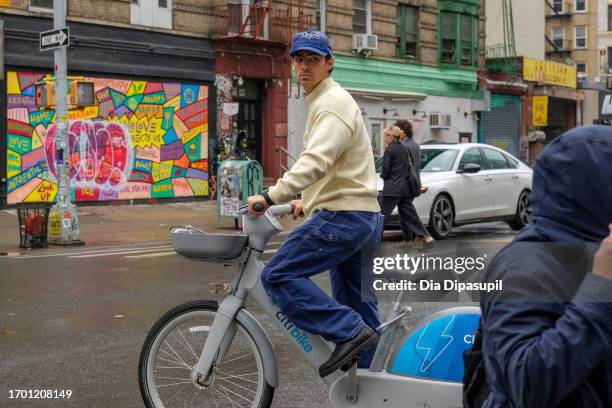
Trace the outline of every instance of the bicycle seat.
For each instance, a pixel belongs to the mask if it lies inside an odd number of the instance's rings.
[[[216,261],[221,262],[236,261],[240,260],[248,241],[248,236],[243,234],[208,234],[205,232],[187,225],[188,226],[176,226],[171,228],[171,238],[176,252],[180,255],[190,258],[195,258],[207,261]]]

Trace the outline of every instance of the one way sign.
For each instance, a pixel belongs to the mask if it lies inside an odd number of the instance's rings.
[[[56,48],[69,46],[70,41],[69,32],[69,27],[64,27],[66,28],[57,29],[44,32],[40,32],[40,51],[44,51],[54,49]]]

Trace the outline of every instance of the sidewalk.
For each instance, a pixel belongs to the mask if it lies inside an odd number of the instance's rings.
[[[188,224],[207,232],[230,233],[241,233],[241,229],[235,229],[234,222],[230,219],[223,221],[221,225],[217,224],[216,209],[216,201],[198,201],[177,203],[157,204],[78,206],[78,213],[81,231],[81,240],[85,242],[85,246],[89,247],[170,240],[169,230],[171,226]],[[0,254],[20,252],[45,251],[45,249],[19,249],[19,235],[17,214],[15,209],[10,210],[0,210]],[[299,224],[301,220],[293,221],[290,216],[279,220],[288,231]],[[57,250],[65,247],[49,245],[50,249]]]

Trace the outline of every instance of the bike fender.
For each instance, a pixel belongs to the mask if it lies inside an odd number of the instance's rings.
[[[278,384],[278,371],[276,357],[270,340],[264,329],[258,321],[246,309],[242,308],[237,313],[236,318],[240,324],[242,324],[248,332],[252,335],[255,342],[261,353],[264,372],[266,380],[271,387],[277,388]]]

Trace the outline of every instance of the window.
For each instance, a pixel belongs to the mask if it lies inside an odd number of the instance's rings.
[[[477,32],[478,28],[477,17],[470,15],[444,11],[440,13],[440,36],[441,40],[440,49],[440,62],[444,64],[458,64],[471,66],[476,64],[478,51],[478,37]]]
[[[422,172],[436,172],[451,171],[458,153],[458,150],[454,149],[421,149],[421,163],[420,167]]]
[[[417,59],[419,23],[418,18],[418,8],[401,4],[397,9],[397,25],[396,27],[397,33],[396,56],[403,58]]]
[[[607,50],[607,62],[608,60],[607,73],[608,73],[612,72],[612,48],[608,47]]]
[[[441,39],[442,43],[441,52],[441,62],[448,64],[456,64],[456,38],[457,40],[456,31],[457,31],[455,13],[445,12],[441,12]]]
[[[130,9],[130,24],[171,29],[172,27],[172,0],[131,0]]]
[[[562,27],[556,27],[552,29],[552,41],[555,47],[560,50],[565,48],[564,47],[564,28]]]
[[[41,9],[53,9],[53,0],[30,0],[30,8]]]
[[[483,160],[479,150],[476,148],[471,148],[466,151],[463,155],[459,165],[459,169],[463,169],[466,164],[472,163],[480,165],[483,170],[485,168],[485,164]]]
[[[369,34],[369,17],[370,11],[369,6],[369,0],[353,0],[354,15],[353,18],[353,32],[359,34]]]
[[[325,0],[317,0],[315,14],[317,31],[318,30],[324,33],[325,29]]]
[[[519,161],[516,159],[506,154],[504,154],[504,156],[508,162],[509,168],[518,168],[519,164]]]
[[[587,77],[586,68],[586,62],[577,62],[576,64],[577,74],[578,78],[585,78]]]
[[[587,39],[586,26],[579,26],[574,28],[574,47],[577,49],[582,49],[587,47]]]
[[[372,123],[371,126],[371,145],[373,150],[373,154],[376,161],[381,155],[382,126],[378,123]],[[377,173],[381,171],[377,169]]]
[[[472,24],[474,19],[468,15],[461,15],[461,65],[472,65],[473,61],[473,57],[472,50],[474,39],[474,33]]]
[[[227,3],[228,11],[228,33],[239,33],[242,23],[243,6],[239,3]]]
[[[575,12],[580,13],[586,13],[587,9],[586,0],[575,0],[574,4],[574,8]]]
[[[554,0],[552,1],[553,7],[553,11],[556,13],[563,13],[563,0]]]
[[[608,5],[608,31],[612,31],[612,5]]]
[[[509,168],[507,160],[501,152],[488,148],[484,148],[483,151],[488,163],[487,169],[507,169]]]

